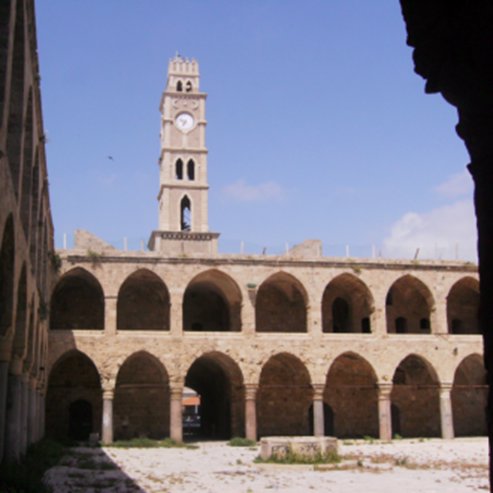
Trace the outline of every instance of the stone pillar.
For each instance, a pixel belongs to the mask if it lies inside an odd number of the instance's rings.
[[[6,439],[6,416],[7,396],[8,374],[8,368],[9,364],[8,361],[0,361],[0,463],[2,462],[4,455],[4,450]]]
[[[183,332],[183,298],[184,294],[181,290],[177,291],[172,290],[170,294],[170,333],[176,336],[182,336]]]
[[[432,334],[448,334],[447,308],[446,299],[442,300],[438,300],[433,310],[430,315],[431,331]]]
[[[45,420],[46,410],[45,401],[46,397],[45,393],[42,391],[38,393],[39,403],[40,412],[39,425],[39,434],[38,439],[42,439],[44,437],[45,433]]]
[[[114,390],[103,390],[103,402],[102,425],[102,444],[111,444],[113,441],[113,406]]]
[[[20,375],[15,375],[10,373],[8,376],[7,391],[6,435],[5,454],[4,454],[6,461],[18,461],[20,457],[20,448],[21,442],[20,438],[21,432],[21,403],[22,399],[21,384],[21,379]]]
[[[20,433],[19,446],[20,456],[24,455],[27,449],[28,441],[28,421],[29,415],[28,411],[29,405],[28,386],[29,386],[27,378],[23,376],[20,380]]]
[[[182,442],[183,440],[182,406],[183,392],[183,386],[170,387],[170,435],[171,439],[177,442]]]
[[[386,302],[387,291],[382,291],[380,287],[374,289],[374,309],[370,316],[370,325],[371,333],[374,334],[383,335],[387,334],[387,327]]]
[[[390,397],[392,389],[392,383],[378,383],[378,404],[379,426],[379,438],[384,441],[390,441],[392,438],[391,404],[391,399]]]
[[[257,441],[257,428],[256,405],[256,395],[258,388],[258,384],[245,384],[245,434],[246,438],[250,440]]]
[[[319,336],[323,333],[322,320],[322,312],[320,304],[314,303],[314,307],[307,307],[307,332],[314,336]]]
[[[111,296],[106,296],[104,300],[105,304],[104,311],[104,328],[105,334],[112,335],[116,334],[117,330],[117,295],[109,295]]]
[[[241,312],[242,326],[242,332],[246,334],[255,334],[255,306],[256,300],[257,288],[256,284],[252,283],[249,286],[247,283],[247,290],[248,296],[244,300],[242,306]]]
[[[313,432],[314,436],[321,437],[325,436],[324,404],[323,399],[325,384],[313,384],[314,393],[313,396]]]
[[[29,401],[28,410],[28,419],[27,442],[28,446],[36,441],[36,421],[37,417],[36,400],[36,383],[32,381],[28,388],[28,403]]]
[[[445,384],[441,384],[439,391],[440,393],[440,405],[441,427],[442,438],[446,439],[450,439],[454,438],[454,430],[452,410],[451,395],[452,384],[447,383]]]

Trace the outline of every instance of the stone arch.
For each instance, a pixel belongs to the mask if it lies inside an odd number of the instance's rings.
[[[176,86],[176,91],[178,92],[182,92],[183,90],[183,82],[180,80],[178,80]]]
[[[480,334],[478,317],[479,305],[479,281],[471,277],[464,277],[455,283],[450,290],[447,299],[447,321],[449,334]]]
[[[60,357],[53,366],[49,374],[46,399],[46,435],[59,439],[69,439],[83,440],[89,438],[89,433],[100,433],[101,429],[102,405],[102,393],[100,375],[93,361],[85,354],[77,350],[71,350]],[[90,409],[90,412],[83,413],[81,408]],[[74,409],[74,403],[80,403]]]
[[[185,87],[186,88],[186,92],[192,92],[193,88],[192,82],[189,80],[187,80]]]
[[[283,272],[279,272],[272,275],[263,282],[258,289],[255,306],[256,332],[307,332],[307,302],[308,298],[305,289],[299,280],[290,274]]]
[[[193,159],[189,159],[187,163],[187,176],[188,180],[192,181],[195,180],[195,163]]]
[[[200,427],[196,434],[202,438],[227,439],[233,436],[244,436],[244,399],[243,374],[237,363],[229,356],[221,352],[213,351],[202,355],[195,360],[188,370],[185,379],[185,385],[195,391],[200,397],[199,413],[200,417]]]
[[[313,390],[311,384],[311,379],[308,369],[300,359],[289,353],[284,352],[274,355],[263,365],[259,381],[259,386],[257,394],[257,423],[259,436],[278,435],[308,435],[310,430],[310,411],[313,400]]]
[[[139,269],[128,276],[121,286],[119,290],[117,302],[117,330],[159,330],[168,331],[170,322],[170,299],[168,290],[161,278],[154,273],[146,269]]]
[[[436,371],[426,359],[416,354],[410,354],[399,363],[393,375],[393,387],[391,392],[392,414],[392,433],[407,437],[440,437],[441,430],[439,402],[439,382]]]
[[[165,367],[157,358],[146,351],[140,351],[130,355],[124,362],[117,373],[114,400],[114,433],[115,439],[129,439],[141,436],[158,439],[169,435],[169,410],[170,406],[169,387],[169,378]]]
[[[405,275],[394,282],[387,293],[386,302],[387,333],[411,333],[416,334],[431,333],[430,317],[435,305],[431,291],[422,281],[411,275]]]
[[[51,308],[50,329],[59,330],[85,329],[104,330],[104,296],[103,291],[99,282],[93,275],[83,268],[77,267],[64,274],[58,282],[53,292],[51,300]]]
[[[4,335],[12,325],[13,321],[14,291],[15,244],[14,225],[12,214],[10,214],[7,219],[3,231],[0,255],[0,336]]]
[[[4,107],[8,72],[7,68],[9,48],[9,30],[12,2],[1,2],[0,5],[0,115],[4,114],[3,111]],[[0,116],[0,127],[3,127],[3,118]]]
[[[22,357],[26,348],[27,332],[28,329],[27,324],[28,319],[27,314],[27,285],[26,266],[24,262],[22,266],[21,271],[17,285],[17,297],[15,321],[14,350],[18,356]]]
[[[333,413],[333,435],[341,438],[348,437],[378,436],[379,431],[377,378],[374,370],[370,363],[363,357],[353,352],[346,352],[337,357],[331,365],[327,374],[324,395],[324,402],[329,406]]]
[[[180,158],[178,158],[175,164],[175,178],[178,180],[182,180],[183,178],[183,167],[184,169],[183,160]]]
[[[29,236],[30,232],[29,228],[30,212],[30,204],[32,192],[32,174],[33,152],[33,92],[31,87],[29,93],[27,107],[24,122],[23,149],[23,157],[21,185],[20,217],[26,240],[29,244]]]
[[[31,264],[35,269],[35,273],[37,276],[37,257],[36,259],[38,240],[37,242],[38,226],[38,212],[40,207],[39,200],[39,187],[40,177],[39,154],[37,150],[34,161],[34,166],[32,170],[31,185],[32,192],[31,193],[30,230],[30,254]]]
[[[241,291],[236,282],[228,275],[216,269],[211,269],[199,274],[192,279],[185,290],[183,301],[183,326],[185,331],[241,331],[241,310],[242,298]]]
[[[185,194],[182,198],[180,202],[180,231],[191,231],[192,227],[192,204],[189,196]]]
[[[322,299],[322,318],[323,332],[340,332],[367,333],[371,332],[370,316],[374,309],[374,302],[370,291],[365,283],[352,274],[344,273],[331,280],[327,285],[324,291]]]
[[[458,366],[455,372],[453,385],[451,395],[455,436],[470,436],[487,435],[486,411],[488,388],[486,382],[486,374],[481,356],[477,354],[473,354],[464,358]]]

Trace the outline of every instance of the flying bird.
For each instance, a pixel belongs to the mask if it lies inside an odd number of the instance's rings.
[[[114,158],[110,155],[107,156],[108,160],[114,161]]]

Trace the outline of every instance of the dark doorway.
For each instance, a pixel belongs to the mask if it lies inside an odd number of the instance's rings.
[[[89,436],[92,431],[92,425],[93,413],[91,404],[85,400],[81,399],[71,403],[69,409],[69,438],[76,440],[88,440]]]

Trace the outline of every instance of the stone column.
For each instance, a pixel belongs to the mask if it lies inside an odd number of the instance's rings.
[[[113,406],[114,390],[103,390],[103,402],[102,425],[102,444],[111,444],[113,441]]]
[[[117,295],[110,295],[105,297],[104,302],[105,302],[104,313],[104,328],[105,334],[112,335],[116,334],[117,330]]]
[[[250,440],[257,441],[257,430],[256,407],[256,395],[258,388],[258,384],[245,384],[245,434],[246,438]]]
[[[29,384],[28,390],[28,400],[29,404],[28,411],[28,421],[27,442],[28,446],[36,441],[36,421],[37,417],[36,400],[36,382],[34,381]]]
[[[8,376],[7,391],[6,435],[5,450],[4,456],[7,461],[18,461],[20,457],[20,448],[21,442],[20,438],[21,432],[21,402],[22,398],[21,385],[21,379],[20,375],[15,375],[10,373]]]
[[[255,308],[257,288],[256,284],[252,283],[247,285],[247,290],[248,295],[243,301],[241,312],[242,326],[242,332],[246,334],[255,334]]]
[[[6,419],[7,391],[8,379],[8,368],[9,364],[8,361],[0,361],[0,463],[2,462],[4,454],[4,450],[6,439],[6,425],[5,427]]]
[[[378,403],[379,425],[379,438],[384,441],[390,441],[392,438],[391,404],[391,399],[390,397],[392,389],[392,383],[378,383]]]
[[[183,299],[184,293],[180,290],[179,292],[171,291],[170,296],[170,334],[177,336],[182,336],[183,332]]]
[[[183,392],[183,386],[170,387],[170,435],[171,439],[177,442],[182,442],[183,440],[182,406]]]
[[[439,390],[440,394],[440,405],[441,427],[442,438],[446,439],[450,439],[454,438],[454,430],[451,399],[451,394],[452,384],[447,383],[445,384],[442,383]]]
[[[430,315],[431,331],[432,334],[448,334],[447,307],[446,300],[438,300],[433,310]]]
[[[322,320],[322,312],[320,304],[314,303],[314,307],[307,307],[307,332],[315,336],[319,336],[323,333]]]
[[[28,385],[28,379],[23,375],[20,380],[20,435],[19,446],[20,456],[24,455],[27,449],[28,441],[28,421],[29,415],[28,411],[29,407]]]
[[[319,437],[325,436],[324,404],[323,399],[325,384],[313,384],[314,393],[313,396],[313,432],[314,436]]]

